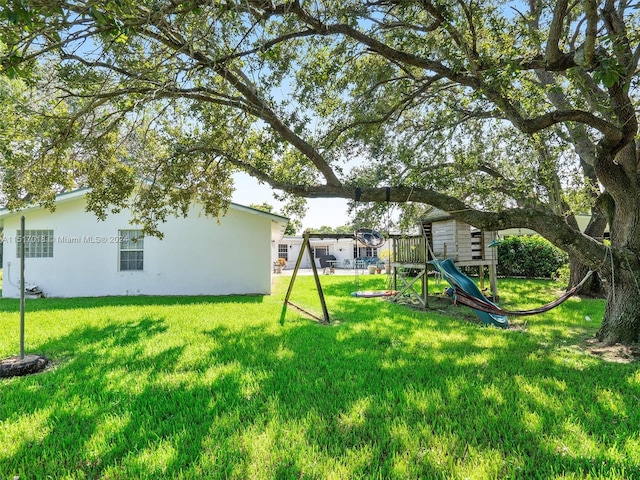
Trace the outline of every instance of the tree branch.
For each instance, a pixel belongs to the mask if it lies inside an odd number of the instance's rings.
[[[555,112],[550,112],[538,117],[528,119],[523,117],[512,103],[476,77],[457,72],[441,63],[398,50],[375,39],[346,24],[326,25],[319,20],[311,16],[299,6],[293,6],[292,10],[298,15],[300,19],[309,25],[322,35],[341,34],[352,38],[365,45],[388,60],[398,61],[436,73],[461,85],[470,87],[476,91],[483,92],[485,96],[499,107],[513,124],[524,133],[535,133],[558,123],[572,121],[586,124],[600,131],[612,145],[618,143],[622,138],[622,134],[617,126],[594,115],[589,112],[575,109]]]
[[[561,37],[565,18],[567,14],[568,0],[558,0],[555,5],[554,11],[549,31],[549,36],[546,45],[545,55],[547,63],[553,64],[558,62],[561,57],[562,53],[559,47]]]

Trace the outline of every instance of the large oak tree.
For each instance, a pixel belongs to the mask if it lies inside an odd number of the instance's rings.
[[[50,199],[53,191],[82,184],[92,187],[90,207],[99,215],[131,203],[152,232],[167,214],[182,210],[195,197],[214,215],[224,210],[232,190],[231,174],[239,168],[291,196],[353,198],[356,186],[362,189],[361,201],[432,204],[469,223],[489,229],[531,227],[591,269],[597,269],[608,284],[607,307],[599,338],[608,343],[638,341],[640,332],[640,200],[637,101],[640,19],[629,0],[535,1],[287,1],[67,0],[6,1],[1,15],[3,71],[37,85],[47,99],[59,99],[55,109],[42,110],[57,128],[38,138],[37,162],[19,154],[3,156],[3,188],[11,208],[18,208],[26,195],[32,202]],[[609,223],[611,244],[580,232],[572,218],[577,204],[594,210],[593,231],[601,233],[605,219]],[[42,173],[36,182],[24,182],[35,164]],[[148,180],[137,188],[135,178]],[[26,115],[15,122],[33,121]]]

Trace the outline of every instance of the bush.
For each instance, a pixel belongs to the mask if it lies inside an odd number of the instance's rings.
[[[498,254],[499,262],[497,268],[497,274],[508,277],[545,278],[552,278],[558,276],[559,269],[568,263],[568,255],[537,234],[533,236],[518,236],[506,237],[498,246]]]

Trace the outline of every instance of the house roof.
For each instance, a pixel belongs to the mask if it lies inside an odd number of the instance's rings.
[[[231,201],[230,207],[238,210],[253,214],[255,214],[269,217],[276,221],[283,221],[288,224],[289,218],[281,215],[272,213],[235,203]]]
[[[422,223],[428,223],[433,222],[453,219],[454,217],[450,214],[448,212],[444,211],[432,206],[428,206],[424,213],[420,216],[419,221]]]
[[[231,202],[229,208],[255,215],[262,216],[268,218],[272,221],[272,236],[282,237],[289,220],[288,218],[283,216],[257,209]],[[89,192],[90,188],[82,188],[59,194],[56,197],[55,204],[61,204],[83,197]],[[0,227],[3,226],[3,220],[8,217],[37,208],[43,208],[39,205],[32,205],[18,211],[11,211],[5,207],[0,209]]]

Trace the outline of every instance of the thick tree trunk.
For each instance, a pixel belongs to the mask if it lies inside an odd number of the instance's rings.
[[[601,269],[602,277],[607,283],[607,303],[602,326],[598,334],[598,339],[608,344],[622,343],[627,345],[640,341],[640,192],[636,189],[630,190],[628,197],[616,202],[615,215],[611,217],[611,249],[607,251],[611,256],[606,257]]]
[[[607,303],[602,325],[597,335],[599,340],[609,345],[618,343],[627,344],[637,343],[640,339],[640,287],[638,283],[638,272],[634,273],[623,269],[616,269],[608,286]]]
[[[634,139],[638,131],[638,125],[633,107],[622,90],[617,86],[611,89],[614,109],[619,110],[624,133],[629,142],[613,156],[604,149],[598,157],[595,166],[599,179],[607,190],[608,196],[601,206],[609,221],[611,246],[607,251],[610,264],[605,261],[601,267],[602,279],[607,282],[607,303],[602,325],[597,335],[598,339],[609,345],[619,343],[629,345],[639,341],[640,325],[640,192],[638,152]]]
[[[598,208],[594,208],[589,222],[585,229],[584,233],[589,236],[602,242],[607,223],[607,218],[600,212]],[[571,288],[575,285],[579,284],[589,271],[589,267],[585,266],[575,255],[569,254],[569,261],[570,277],[567,289]],[[604,287],[601,278],[597,272],[592,275],[578,292],[579,295],[595,297],[603,297],[605,293]],[[574,217],[570,217],[568,220],[571,225],[578,229],[578,224]]]
[[[592,275],[578,291],[577,294],[591,297],[602,298],[605,296],[604,286],[597,272]],[[590,269],[586,266],[573,255],[569,255],[569,261],[570,277],[567,289],[571,288],[580,283],[587,274]]]

